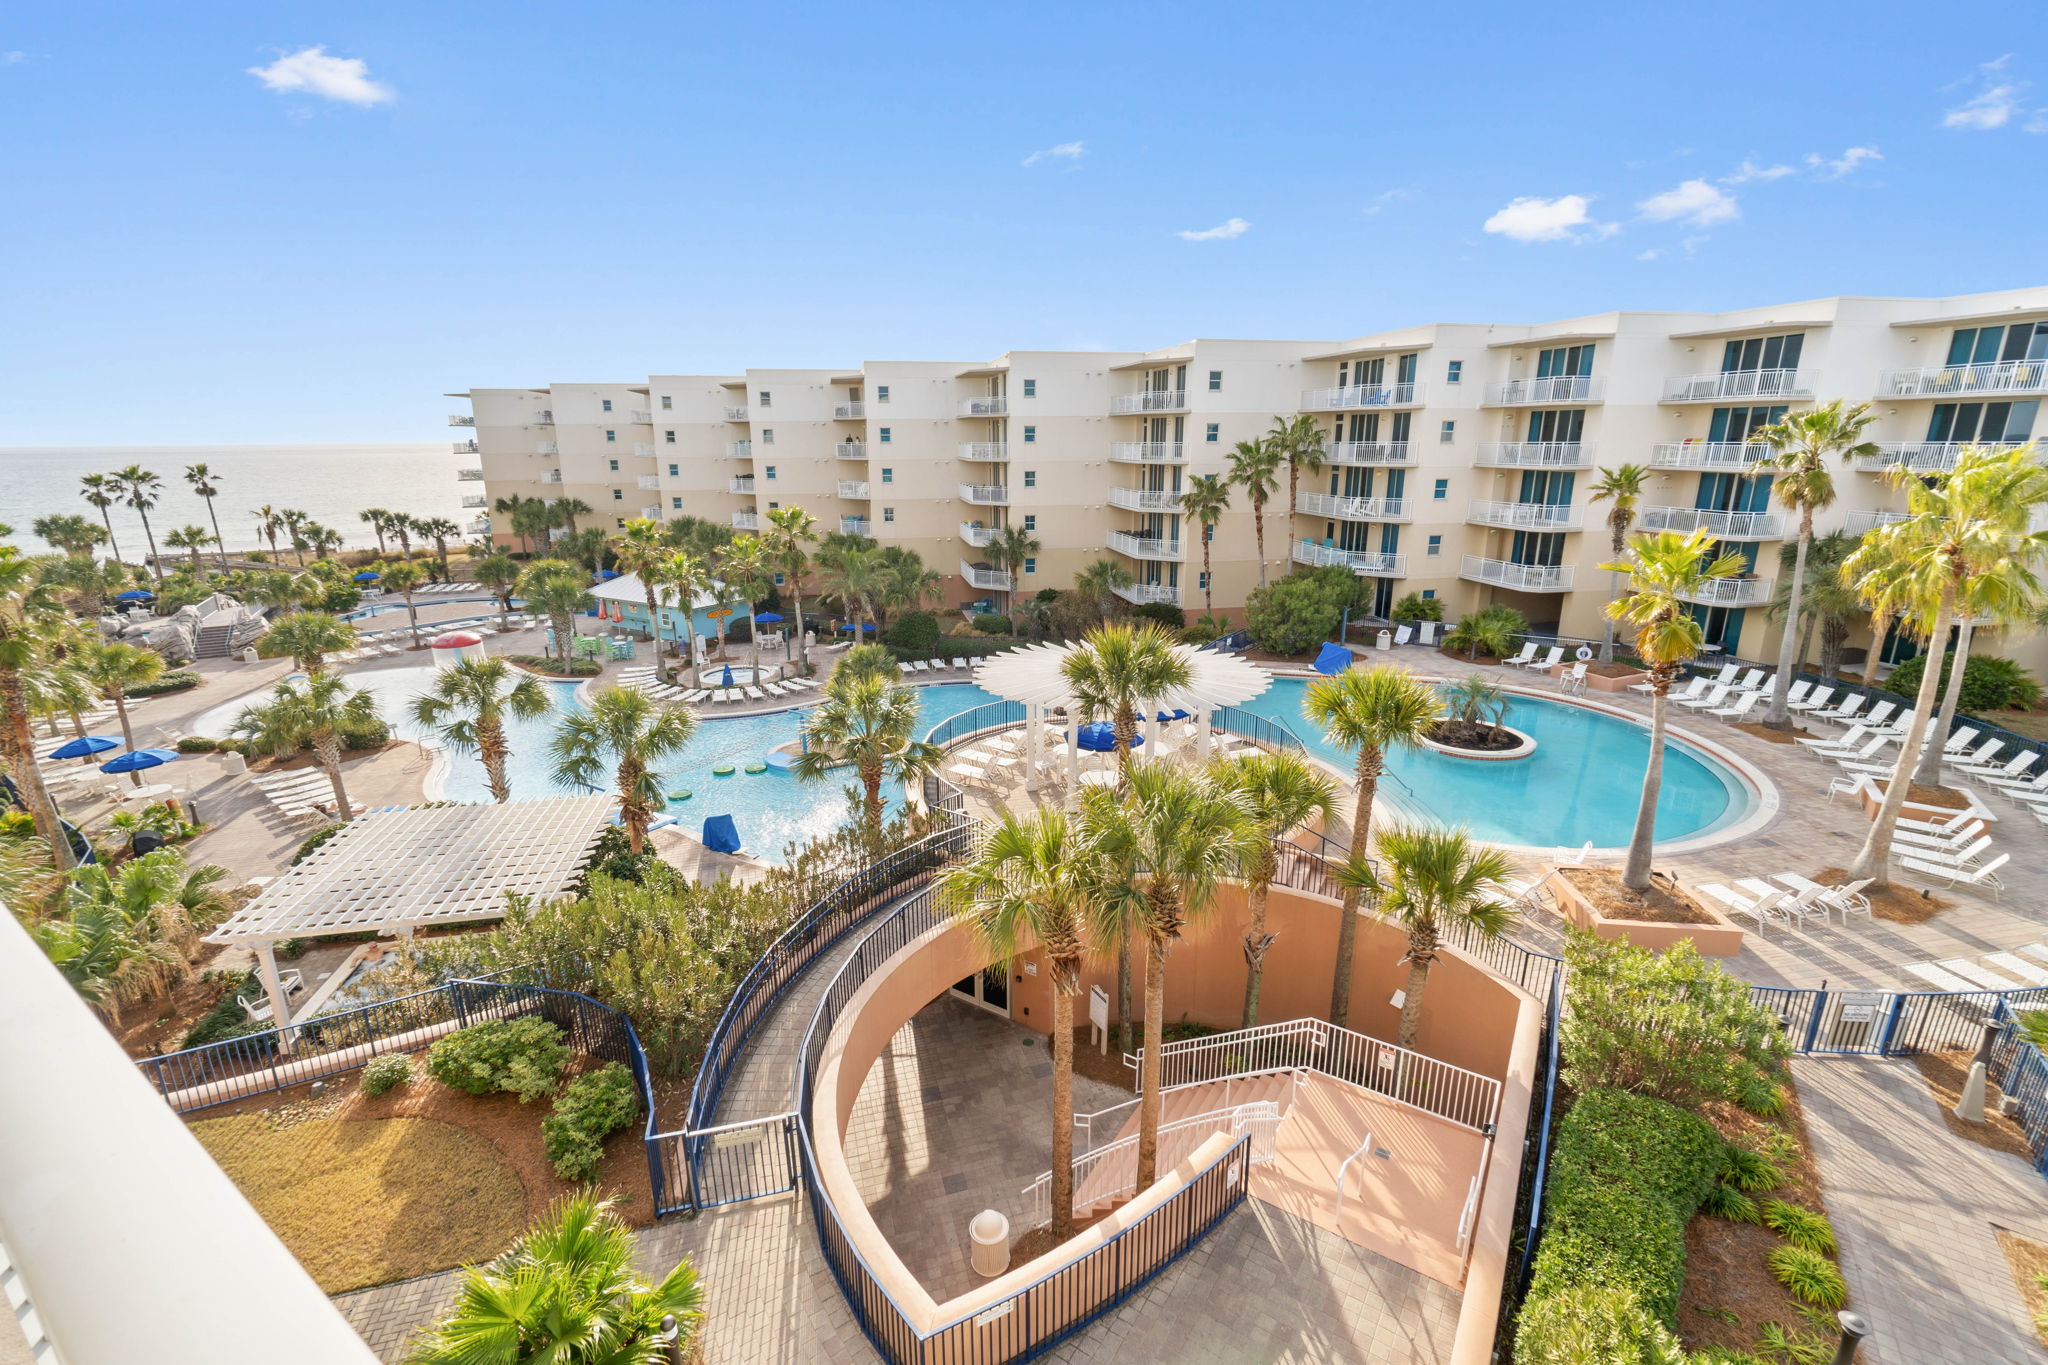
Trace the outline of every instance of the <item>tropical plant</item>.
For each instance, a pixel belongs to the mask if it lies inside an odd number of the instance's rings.
[[[150,650],[118,641],[94,641],[79,651],[74,658],[74,666],[105,698],[114,703],[125,743],[131,750],[136,746],[127,704],[129,688],[154,681],[165,673],[165,662],[162,656]]]
[[[1460,679],[1439,685],[1438,694],[1442,701],[1444,718],[1435,730],[1439,741],[1458,747],[1478,747],[1498,742],[1509,704],[1509,697],[1504,688],[1490,678],[1478,675],[1468,675]]]
[[[1443,637],[1443,647],[1450,650],[1464,650],[1474,662],[1482,652],[1496,659],[1506,658],[1514,651],[1516,638],[1528,631],[1528,619],[1515,608],[1497,604],[1469,614],[1459,620]]]
[[[193,574],[203,576],[204,568],[200,553],[209,545],[214,543],[214,536],[203,527],[189,524],[167,533],[165,545],[173,550],[185,550],[189,553]]]
[[[437,671],[426,692],[412,699],[411,714],[419,724],[433,731],[453,754],[477,757],[485,769],[487,786],[496,802],[507,802],[512,795],[508,766],[511,750],[505,732],[505,719],[538,720],[554,710],[541,682],[513,669],[501,657],[461,661],[453,667]]]
[[[269,547],[269,559],[274,563],[279,561],[278,539],[279,533],[285,526],[284,513],[266,503],[250,513],[256,518],[259,533],[266,541]]]
[[[100,512],[113,559],[119,560],[121,556],[111,523],[110,509],[120,498],[120,488],[112,476],[94,473],[81,477],[81,497]]]
[[[227,869],[212,864],[191,868],[177,850],[158,849],[112,869],[100,862],[73,869],[61,918],[38,924],[37,941],[83,998],[116,1019],[125,1005],[160,993],[189,974],[189,956],[201,933],[218,923],[228,908],[217,887],[228,875]]]
[[[121,488],[124,501],[137,512],[141,520],[150,552],[150,568],[157,584],[160,589],[163,576],[148,512],[157,505],[162,486],[161,480],[153,473],[133,464],[115,472],[111,479]]]
[[[1619,559],[1626,555],[1628,539],[1650,475],[1649,467],[1640,464],[1626,463],[1610,469],[1604,467],[1599,470],[1600,478],[1591,486],[1590,501],[1610,503],[1607,519],[1613,557]],[[1616,632],[1615,618],[1607,616],[1599,658],[1602,663],[1613,663]],[[1610,598],[1620,595],[1620,572],[1613,570]]]
[[[609,763],[620,801],[620,819],[626,829],[631,853],[644,852],[646,833],[655,811],[665,804],[657,765],[681,753],[696,731],[697,717],[685,707],[664,708],[641,692],[619,687],[598,690],[586,710],[564,716],[550,745],[554,775],[560,784],[594,789]]]
[[[559,1179],[585,1182],[597,1176],[604,1155],[604,1138],[632,1122],[641,1109],[633,1074],[621,1063],[611,1062],[571,1080],[554,1103],[552,1113],[542,1120],[544,1151]]]
[[[1445,612],[1443,600],[1435,597],[1423,597],[1420,593],[1410,592],[1396,601],[1389,614],[1393,621],[1411,623],[1421,621],[1442,622]]]
[[[1205,615],[1213,612],[1213,575],[1211,571],[1211,551],[1214,528],[1230,505],[1230,486],[1220,474],[1192,475],[1180,497],[1180,506],[1183,514],[1198,525],[1202,556],[1202,578]]]
[[[599,526],[585,526],[572,531],[559,531],[553,536],[551,552],[554,556],[579,565],[588,565],[594,580],[602,577],[610,545],[609,538]],[[419,523],[423,529],[427,523]]]
[[[1323,730],[1331,743],[1357,751],[1349,848],[1352,861],[1362,867],[1369,851],[1372,808],[1388,750],[1415,746],[1437,722],[1438,698],[1429,686],[1399,667],[1380,666],[1367,669],[1354,669],[1310,684],[1303,701],[1303,713]],[[1362,884],[1345,884],[1343,890],[1337,949],[1334,963],[1330,1021],[1340,1027],[1347,1026]]]
[[[1188,651],[1179,645],[1171,632],[1156,623],[1144,622],[1137,625],[1107,624],[1090,631],[1080,646],[1067,654],[1061,669],[1074,700],[1086,715],[1108,717],[1114,729],[1120,788],[1128,784],[1132,769],[1133,747],[1143,715],[1189,684],[1193,676]]]
[[[853,619],[857,639],[867,632],[857,629],[875,619],[877,601],[885,590],[887,574],[876,546],[842,543],[829,537],[816,556],[823,590],[838,600],[842,612]]]
[[[549,514],[551,518],[551,525],[563,528],[573,534],[578,528],[576,518],[592,514],[592,506],[579,499],[567,496],[555,500],[549,504]]]
[[[379,585],[387,591],[397,593],[405,603],[408,614],[409,633],[412,644],[415,648],[419,645],[419,627],[415,594],[428,580],[428,571],[417,562],[407,559],[395,562],[384,561],[377,564],[376,571],[380,576]]]
[[[987,549],[990,558],[1010,576],[1011,586],[1006,595],[1006,607],[1014,609],[1024,566],[1027,561],[1042,552],[1041,542],[1021,525],[1008,525],[996,532]]]
[[[421,519],[414,524],[416,532],[434,543],[439,576],[445,581],[449,576],[449,567],[447,559],[447,543],[462,534],[461,528],[449,519],[441,517]]]
[[[2044,692],[2038,679],[2012,659],[1972,653],[1964,665],[1958,708],[1979,716],[2001,709],[2028,709],[2039,703]],[[1930,656],[1921,653],[1896,665],[1886,679],[1886,689],[1894,693],[1907,694],[1917,689]],[[1951,687],[1955,653],[1950,651],[1941,657],[1942,687]]]
[[[1743,574],[1747,566],[1741,554],[1729,553],[1714,557],[1715,542],[1707,531],[1697,530],[1685,535],[1667,531],[1636,537],[1629,557],[1600,567],[1630,575],[1629,591],[1606,605],[1608,617],[1636,626],[1635,652],[1647,667],[1652,699],[1652,720],[1649,750],[1638,810],[1622,876],[1622,886],[1640,895],[1649,891],[1657,805],[1660,795],[1671,686],[1704,643],[1703,626],[1687,609],[1688,600],[1702,596],[1714,581]]]
[[[477,582],[491,592],[499,604],[501,630],[505,628],[515,588],[521,576],[521,569],[517,562],[501,552],[493,553],[472,563],[471,571]]]
[[[1860,538],[1838,530],[1815,538],[1808,550],[1807,570],[1798,618],[1797,659],[1803,662],[1813,656],[1812,637],[1819,635],[1818,667],[1823,677],[1831,680],[1837,675],[1853,629],[1865,612],[1854,588],[1842,578],[1841,566],[1858,545]],[[1775,585],[1773,600],[1766,609],[1767,617],[1791,632],[1791,570],[1799,549],[1795,543],[1780,548],[1780,565],[1784,572]]]
[[[41,666],[38,647],[48,617],[57,609],[54,598],[42,575],[47,561],[21,557],[13,545],[0,546],[0,713],[4,713],[4,731],[0,731],[0,753],[33,820],[36,833],[60,870],[73,863],[72,850],[42,776],[35,752],[26,675]]]
[[[1323,434],[1314,415],[1301,414],[1291,418],[1276,416],[1272,428],[1264,437],[1265,442],[1273,451],[1277,459],[1288,466],[1288,497],[1286,507],[1290,513],[1299,503],[1299,477],[1304,472],[1316,475],[1325,467],[1326,457]]]
[[[1355,604],[1359,590],[1357,577],[1344,568],[1328,566],[1296,571],[1249,593],[1245,608],[1245,626],[1260,647],[1277,654],[1301,654],[1339,634],[1346,609]]]
[[[215,501],[220,491],[218,479],[204,462],[185,467],[184,477],[194,494],[202,499],[206,505],[212,529],[211,542],[216,546],[218,567],[221,573],[227,572],[227,559],[220,531]]]
[[[544,499],[530,498],[516,493],[495,499],[491,510],[508,518],[509,529],[518,537],[522,554],[530,554],[532,536],[536,528],[534,524],[537,508],[539,516],[545,516],[546,503]]]
[[[662,561],[673,551],[659,522],[644,518],[636,518],[627,523],[622,534],[614,541],[614,551],[621,571],[639,577],[642,586],[649,632],[661,681],[667,683],[669,676],[662,661],[660,618],[657,595],[657,580]],[[682,606],[685,618],[690,614],[687,598]]]
[[[695,608],[700,596],[713,592],[720,586],[713,577],[707,563],[701,556],[686,549],[672,549],[655,563],[652,570],[656,587],[675,603],[684,630],[690,638],[680,642],[678,652],[695,659]],[[721,639],[723,633],[722,618],[712,618],[717,621]]]
[[[371,528],[376,538],[379,558],[387,557],[386,535],[393,513],[385,509],[377,508],[363,509],[359,514],[359,520]]]
[[[764,534],[772,560],[783,573],[785,585],[790,591],[794,614],[794,637],[800,651],[805,634],[804,609],[804,580],[809,568],[810,558],[805,547],[816,540],[816,520],[800,506],[770,508],[767,514],[770,529]],[[810,671],[808,657],[800,655],[805,671]]]
[[[1238,442],[1228,456],[1228,484],[1244,490],[1247,502],[1253,514],[1258,565],[1258,587],[1266,587],[1267,569],[1264,548],[1264,516],[1268,501],[1277,488],[1277,469],[1281,456],[1269,440]]]
[[[415,519],[408,514],[395,512],[387,514],[386,530],[399,540],[401,560],[409,562],[412,557],[410,540],[416,525]]]
[[[900,676],[897,661],[888,647],[881,644],[865,643],[854,645],[842,655],[833,670],[833,679],[866,674],[881,677],[892,682]]]
[[[1824,1215],[1786,1201],[1768,1200],[1762,1207],[1762,1222],[1790,1243],[1818,1255],[1829,1256],[1836,1254],[1837,1242],[1831,1223]]]
[[[487,1020],[436,1039],[426,1054],[427,1072],[447,1087],[474,1096],[510,1092],[524,1104],[555,1091],[571,1055],[560,1026],[538,1014]]]
[[[889,612],[899,609],[916,609],[926,600],[940,591],[943,585],[943,576],[927,567],[917,552],[901,545],[880,546],[877,553],[880,570],[880,591],[876,599],[878,632],[887,626]]]
[[[1136,581],[1130,573],[1110,559],[1097,559],[1076,576],[1074,590],[1091,608],[1097,621],[1103,621],[1118,601],[1117,590],[1133,586]]]
[[[344,745],[351,735],[374,733],[384,728],[374,698],[368,691],[351,691],[339,674],[313,673],[301,682],[281,681],[268,698],[242,710],[231,731],[266,753],[288,753],[309,747],[328,778],[340,821],[348,821],[354,816],[340,764]]]
[[[859,787],[863,828],[872,839],[880,837],[884,807],[882,788],[885,777],[906,783],[918,780],[935,769],[943,754],[937,747],[917,738],[918,709],[915,693],[888,676],[868,671],[846,671],[843,666],[829,678],[822,701],[807,712],[801,729],[804,750],[791,767],[797,777],[812,780],[824,778],[835,768],[852,765]]]
[[[1282,842],[1313,822],[1327,823],[1334,815],[1337,787],[1318,764],[1294,750],[1258,751],[1242,757],[1216,760],[1212,776],[1223,789],[1234,794],[1243,808],[1248,827],[1241,876],[1245,884],[1249,919],[1243,942],[1248,974],[1240,1026],[1249,1029],[1257,1024],[1264,960],[1276,936],[1268,931],[1266,913],[1271,885],[1278,874]]]
[[[1835,1263],[1820,1253],[1798,1245],[1788,1245],[1774,1248],[1766,1258],[1769,1269],[1795,1298],[1824,1310],[1838,1310],[1847,1300],[1848,1292],[1845,1280]]]
[[[268,657],[289,656],[301,670],[311,674],[323,671],[328,656],[354,649],[359,634],[354,626],[326,613],[302,612],[293,613],[277,620],[261,639],[259,652]]]
[[[531,609],[540,611],[548,617],[554,636],[554,655],[566,659],[572,656],[574,614],[587,610],[593,604],[585,574],[561,560],[544,559],[530,562],[517,581],[517,593]]]
[[[749,617],[750,664],[757,679],[760,675],[760,644],[755,602],[772,587],[772,570],[766,543],[758,536],[750,533],[735,536],[721,555],[720,573],[730,591],[737,594]]]
[[[54,514],[35,519],[30,526],[34,534],[69,557],[89,557],[95,547],[109,539],[109,533],[86,518],[75,514]]]

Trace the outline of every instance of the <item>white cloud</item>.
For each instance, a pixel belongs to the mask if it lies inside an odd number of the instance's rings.
[[[1678,220],[1696,227],[1706,227],[1740,217],[1740,209],[1734,196],[1702,179],[1691,179],[1670,190],[1658,194],[1638,203],[1637,207],[1644,218],[1659,222]]]
[[[1250,229],[1251,223],[1241,218],[1233,217],[1223,223],[1205,230],[1181,230],[1176,235],[1189,242],[1219,240],[1230,240],[1240,237]]]
[[[27,54],[19,50],[10,50],[0,54],[0,64],[11,65],[22,63],[26,60]]]
[[[1372,198],[1363,212],[1369,216],[1378,214],[1391,204],[1412,197],[1412,191],[1397,187],[1382,192]]]
[[[2023,128],[2024,132],[2037,135],[2048,134],[2048,108],[2043,108],[2035,111]]]
[[[395,92],[389,87],[371,79],[365,62],[360,59],[328,56],[323,46],[314,46],[279,58],[269,66],[248,68],[247,73],[256,76],[267,88],[280,93],[309,93],[324,98],[361,106],[368,106],[396,99]]]
[[[1740,184],[1752,180],[1773,180],[1798,173],[1796,167],[1780,163],[1763,166],[1758,165],[1753,159],[1746,158],[1731,175],[1720,178],[1722,184]]]
[[[1829,159],[1817,154],[1808,154],[1805,162],[1817,172],[1825,172],[1821,178],[1839,179],[1853,172],[1866,162],[1883,160],[1882,154],[1874,146],[1855,146],[1847,149],[1839,159]]]
[[[1980,65],[1976,74],[1945,88],[1950,89],[1973,85],[1978,89],[1968,100],[1945,111],[1941,126],[1966,131],[1990,131],[2006,126],[2022,111],[2020,99],[2028,83],[2002,78],[2013,54],[2008,53]]]
[[[1662,253],[1660,249],[1654,248],[1649,248],[1637,254],[1636,259],[1640,261],[1652,261],[1658,259]]]
[[[1060,159],[1071,160],[1078,160],[1085,154],[1084,142],[1076,140],[1034,152],[1024,158],[1021,164],[1025,166],[1032,166],[1044,161]]]
[[[1525,243],[1567,240],[1583,242],[1611,235],[1620,230],[1617,224],[1595,222],[1589,214],[1590,197],[1578,195],[1565,195],[1552,199],[1537,197],[1517,197],[1482,223],[1482,231]]]

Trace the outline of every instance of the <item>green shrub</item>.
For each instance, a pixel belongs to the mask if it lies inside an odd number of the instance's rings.
[[[1847,1285],[1835,1263],[1825,1256],[1804,1247],[1789,1245],[1773,1249],[1767,1259],[1769,1269],[1794,1297],[1805,1303],[1827,1310],[1839,1309],[1848,1299]]]
[[[2031,1010],[2021,1012],[2018,1016],[2019,1028],[2028,1040],[2038,1049],[2048,1051],[2048,1010]]]
[[[597,660],[585,658],[560,659],[528,654],[517,654],[505,656],[511,662],[533,672],[553,676],[578,678],[596,676],[602,672],[602,664]]]
[[[187,736],[179,739],[176,744],[176,751],[181,754],[207,753],[216,751],[220,744],[214,739],[203,736]]]
[[[284,960],[296,960],[304,955],[310,946],[310,941],[305,938],[291,938],[276,941],[273,950],[277,957]]]
[[[1137,605],[1130,614],[1135,618],[1156,621],[1173,630],[1180,630],[1186,626],[1186,617],[1182,608],[1170,602],[1150,602]]]
[[[1514,1357],[1518,1365],[1685,1365],[1686,1356],[1670,1330],[1624,1290],[1579,1286],[1538,1297],[1533,1293],[1520,1311]]]
[[[1444,604],[1441,598],[1425,598],[1418,592],[1411,592],[1399,599],[1391,609],[1390,616],[1394,622],[1443,621],[1445,614]]]
[[[254,1000],[260,997],[261,989],[253,970],[222,974],[215,979],[225,979],[227,986],[225,993],[186,1033],[179,1044],[183,1048],[193,1048],[269,1030],[267,1025],[252,1022],[240,1002],[245,998]]]
[[[1744,1109],[1760,1117],[1775,1118],[1786,1112],[1787,1102],[1783,1085],[1760,1073],[1741,1077],[1738,1081],[1735,1100]]]
[[[1347,570],[1332,566],[1295,572],[1251,593],[1245,605],[1245,624],[1253,640],[1264,650],[1283,655],[1301,654],[1336,635],[1346,607],[1358,604],[1358,578]]]
[[[380,720],[376,724],[343,733],[343,748],[349,750],[371,750],[380,748],[391,740],[390,726]]]
[[[929,653],[937,648],[941,635],[936,617],[928,611],[911,611],[892,623],[883,636],[884,643],[899,649]]]
[[[1783,1181],[1783,1174],[1778,1166],[1763,1154],[1733,1143],[1726,1145],[1719,1171],[1720,1178],[1742,1190],[1750,1192],[1762,1192],[1776,1189]]]
[[[2042,699],[2042,684],[2013,660],[1998,656],[1972,654],[1965,667],[1958,707],[1963,711],[1978,714],[1995,710],[2030,707]],[[1914,696],[1924,676],[1927,655],[1920,655],[1897,664],[1883,684],[1886,691],[1908,697]],[[1945,697],[1953,665],[1953,653],[1944,653],[1939,688]]]
[[[349,611],[360,605],[362,600],[362,592],[355,584],[345,581],[330,583],[325,589],[319,605],[324,612],[335,613]]]
[[[289,865],[295,865],[311,855],[329,840],[336,836],[347,825],[338,822],[316,831],[305,839],[294,854]]]
[[[126,696],[131,699],[148,697],[187,690],[199,686],[203,680],[198,673],[187,670],[166,671],[153,681],[128,686],[124,690]]]
[[[1836,1255],[1837,1245],[1831,1224],[1824,1215],[1794,1204],[1779,1200],[1770,1200],[1763,1205],[1763,1220],[1765,1224],[1794,1246],[1825,1256]]]
[[[372,1097],[379,1096],[410,1081],[412,1074],[412,1060],[407,1054],[387,1054],[373,1059],[362,1068],[360,1086],[363,1093]]]
[[[1181,629],[1178,635],[1180,643],[1197,645],[1204,644],[1216,639],[1226,632],[1222,630],[1211,620],[1204,618]]]
[[[1762,1220],[1758,1204],[1741,1190],[1723,1181],[1715,1181],[1700,1205],[1702,1212],[1731,1221],[1755,1224]]]
[[[523,1104],[554,1090],[569,1057],[560,1028],[545,1019],[529,1016],[476,1024],[437,1040],[427,1052],[427,1069],[433,1077],[452,1088],[475,1096],[501,1091],[516,1094]]]
[[[1509,606],[1492,606],[1465,616],[1443,636],[1443,648],[1465,653],[1474,658],[1481,654],[1503,659],[1514,652],[1516,641],[1529,630],[1527,618],[1520,612]]]
[[[610,1134],[630,1124],[639,1113],[639,1100],[631,1073],[620,1063],[612,1063],[572,1080],[556,1101],[553,1112],[542,1121],[545,1153],[561,1180],[587,1181],[595,1175],[603,1155],[603,1140]]]
[[[974,629],[980,633],[992,635],[1008,635],[1014,632],[1010,616],[998,613],[980,613],[973,616],[971,623]]]

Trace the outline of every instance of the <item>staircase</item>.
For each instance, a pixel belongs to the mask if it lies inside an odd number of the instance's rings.
[[[219,624],[207,624],[200,627],[195,636],[194,655],[199,659],[228,657],[231,651],[230,645],[234,627],[233,619],[217,614],[214,619]]]

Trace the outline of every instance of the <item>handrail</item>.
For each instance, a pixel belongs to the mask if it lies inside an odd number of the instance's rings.
[[[1276,1102],[1268,1100],[1231,1105],[1160,1124],[1156,1131],[1157,1139],[1228,1124],[1235,1133],[1254,1123],[1262,1124],[1265,1142],[1254,1142],[1250,1157],[1251,1164],[1261,1164],[1272,1159],[1271,1133],[1285,1116]],[[1070,1160],[1077,1193],[1083,1181],[1109,1160],[1135,1149],[1143,1133],[1135,1133],[1087,1151],[1075,1153]],[[1041,1211],[1049,1215],[1048,1192],[1053,1174],[1047,1170],[1020,1192],[1035,1218]],[[1090,1196],[1089,1204],[1115,1199],[1136,1188],[1136,1178]],[[1160,1160],[1163,1167],[1178,1163],[1171,1158]]]
[[[1456,1241],[1458,1248],[1462,1250],[1469,1237],[1473,1215],[1476,1209],[1480,1185],[1480,1177],[1475,1173],[1469,1184],[1467,1197],[1461,1210]]]
[[[1347,1157],[1341,1165],[1335,1183],[1335,1224],[1340,1230],[1348,1172],[1353,1161],[1370,1150],[1375,1136],[1369,1131],[1366,1135],[1364,1142]]]

